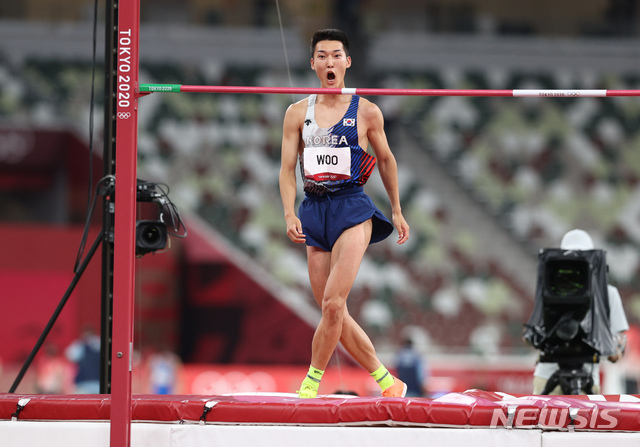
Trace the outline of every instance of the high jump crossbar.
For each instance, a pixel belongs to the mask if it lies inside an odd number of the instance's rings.
[[[188,85],[174,84],[140,84],[140,94],[155,93],[184,93],[188,92],[211,93],[231,93],[236,94],[240,93],[257,94],[319,94],[377,96],[435,96],[484,97],[538,97],[561,98],[590,97],[640,97],[640,90],[574,89],[522,89],[502,90],[480,89],[391,89],[369,88],[311,88],[277,87],[223,86]]]

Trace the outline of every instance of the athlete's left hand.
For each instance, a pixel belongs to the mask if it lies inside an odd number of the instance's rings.
[[[398,238],[397,243],[402,244],[408,240],[409,236],[410,228],[408,224],[401,213],[394,213],[392,216],[392,221],[398,232]]]

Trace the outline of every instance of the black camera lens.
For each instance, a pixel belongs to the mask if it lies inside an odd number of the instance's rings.
[[[136,254],[141,255],[163,249],[166,247],[168,235],[167,234],[166,224],[159,221],[138,221],[136,224]]]
[[[143,229],[140,235],[141,239],[144,243],[149,245],[153,245],[158,243],[162,236],[160,231],[157,226],[148,226]]]

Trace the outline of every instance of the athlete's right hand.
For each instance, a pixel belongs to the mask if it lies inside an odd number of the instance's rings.
[[[305,243],[307,237],[302,233],[301,221],[295,216],[290,218],[284,219],[286,220],[287,234],[290,239],[295,243]]]

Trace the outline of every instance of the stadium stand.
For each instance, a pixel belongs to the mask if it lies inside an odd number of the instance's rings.
[[[639,214],[640,132],[636,126],[640,105],[636,98],[593,99],[374,97],[385,113],[389,136],[400,163],[401,199],[413,233],[409,243],[399,248],[393,239],[370,247],[350,299],[350,310],[371,334],[375,344],[395,346],[408,328],[418,328],[424,348],[434,352],[526,352],[520,333],[531,309],[537,248],[554,245],[565,231],[577,225],[590,231],[598,245],[607,249],[613,279],[632,305],[640,265],[637,222]],[[289,242],[284,233],[278,189],[279,152],[282,118],[293,97],[270,95],[154,94],[141,100],[139,140],[139,177],[168,183],[174,203],[199,215],[283,283],[304,292],[309,302],[313,302],[306,275],[304,249]],[[71,124],[86,136],[91,66],[86,59],[62,62],[41,56],[12,61],[0,53],[0,119],[13,124],[32,122],[42,125]],[[640,88],[640,76],[618,73],[587,73],[548,67],[534,71],[496,64],[482,68],[429,67],[395,72],[391,64],[376,70],[373,87],[430,88]],[[142,60],[142,82],[165,83],[287,86],[288,80],[282,69],[261,65],[226,65],[196,60],[186,63]],[[313,87],[314,81],[306,68],[293,67],[292,84]],[[386,201],[380,181],[374,176],[367,187],[373,198],[384,208]],[[101,122],[101,101],[95,104],[96,122]]]

